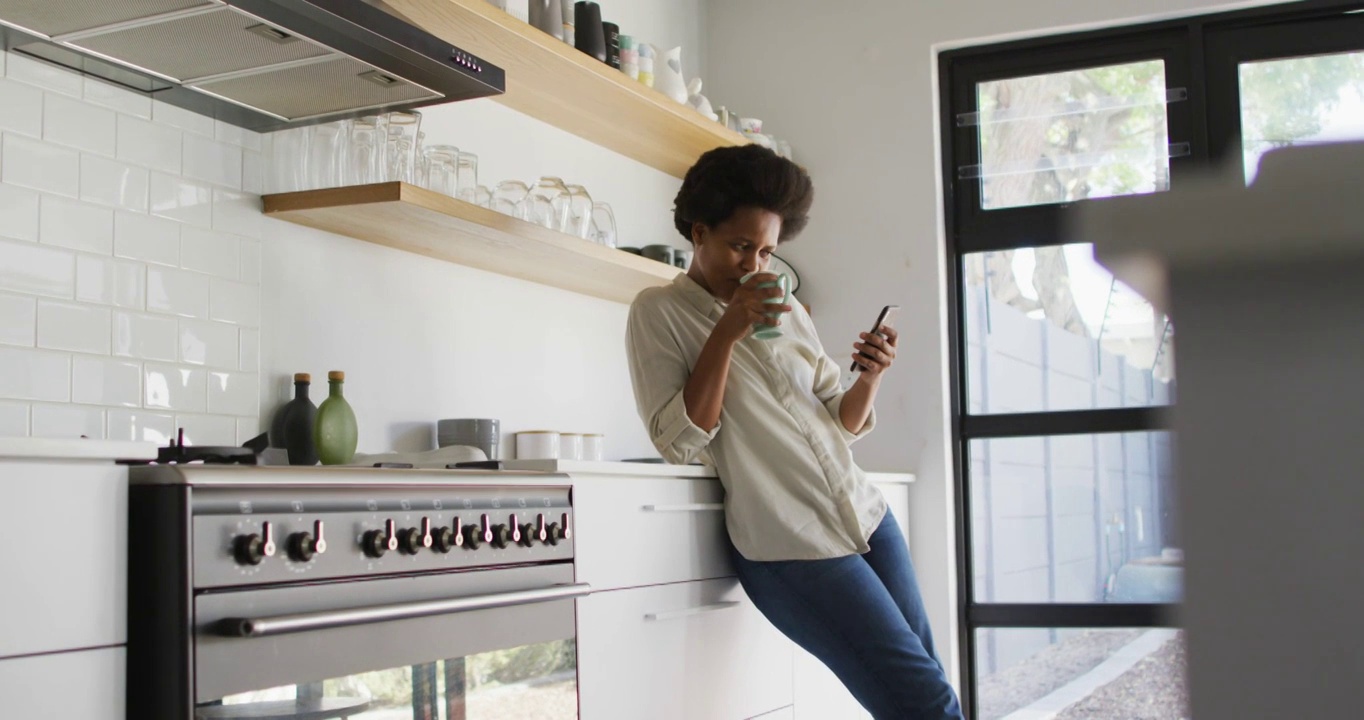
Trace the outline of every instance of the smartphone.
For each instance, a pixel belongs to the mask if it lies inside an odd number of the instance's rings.
[[[899,305],[888,305],[883,307],[869,333],[878,333],[884,327],[893,327],[895,319],[900,309]],[[854,361],[851,366],[850,370],[855,372],[864,371],[863,367]],[[862,357],[869,357],[863,353]]]

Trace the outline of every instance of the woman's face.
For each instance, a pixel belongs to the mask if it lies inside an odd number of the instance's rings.
[[[687,275],[722,302],[729,302],[740,284],[740,278],[749,273],[766,269],[771,254],[777,246],[781,228],[781,219],[778,214],[756,207],[740,207],[726,220],[713,227],[696,222],[691,230],[695,253]]]

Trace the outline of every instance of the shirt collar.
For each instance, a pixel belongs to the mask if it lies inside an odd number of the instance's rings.
[[[683,272],[678,274],[673,281],[673,285],[686,300],[690,304],[699,312],[705,315],[711,316],[723,314],[723,305],[711,294]]]

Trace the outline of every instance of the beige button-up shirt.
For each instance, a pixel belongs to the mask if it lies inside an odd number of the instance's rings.
[[[725,509],[728,531],[737,549],[748,559],[761,561],[834,558],[868,551],[867,540],[885,515],[886,502],[854,461],[849,444],[869,432],[875,423],[874,411],[857,435],[846,430],[838,416],[844,393],[837,364],[824,351],[809,316],[797,302],[782,322],[783,336],[768,341],[746,336],[733,351],[719,424],[708,433],[691,422],[685,407],[683,391],[702,348],[724,311],[724,305],[683,273],[671,285],[641,291],[630,308],[626,343],[637,406],[655,446],[666,461],[679,465],[698,460],[714,467],[726,491]]]

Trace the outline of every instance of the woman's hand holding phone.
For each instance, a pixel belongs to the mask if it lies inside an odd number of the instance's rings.
[[[898,333],[892,325],[899,309],[899,305],[889,305],[883,308],[871,331],[860,333],[860,341],[854,343],[853,363],[850,370],[861,372],[872,378],[876,378],[893,364],[896,354],[896,346],[898,339]]]

